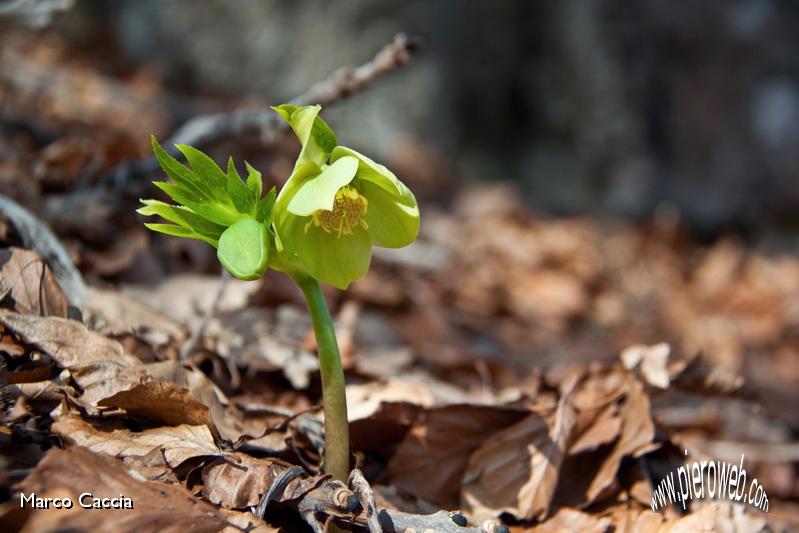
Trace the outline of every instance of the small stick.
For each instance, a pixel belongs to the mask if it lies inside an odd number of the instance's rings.
[[[259,518],[263,518],[267,507],[270,502],[283,493],[290,482],[304,474],[303,469],[297,465],[287,469],[278,476],[266,492],[265,492],[253,514]]]
[[[378,519],[377,509],[374,500],[373,492],[360,470],[356,468],[351,471],[349,477],[348,484],[350,488],[358,498],[366,518],[367,525],[370,533],[383,533],[383,530]]]
[[[355,68],[347,67],[338,69],[325,79],[313,85],[305,92],[288,102],[295,105],[307,105],[312,104],[329,105],[346,98],[362,90],[379,78],[396,70],[409,63],[420,41],[400,33],[369,61]],[[239,135],[251,131],[258,132],[264,145],[269,145],[277,139],[279,134],[287,129],[287,125],[271,108],[261,109],[238,109],[230,112],[197,116],[180,126],[165,145],[165,150],[173,155],[178,155],[174,144],[188,144],[199,148],[225,137]],[[120,166],[102,179],[101,183],[118,191],[137,179],[146,176],[158,168],[158,161],[153,157],[130,164]]]

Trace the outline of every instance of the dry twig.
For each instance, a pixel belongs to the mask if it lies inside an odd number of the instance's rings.
[[[292,99],[289,103],[297,105],[318,104],[329,105],[359,92],[379,78],[409,63],[419,42],[403,34],[399,34],[371,60],[355,68],[345,67],[336,71],[322,81],[315,84],[302,94]],[[165,144],[167,150],[175,156],[174,144],[189,144],[196,147],[202,147],[222,138],[254,132],[260,135],[263,143],[267,145],[275,141],[280,133],[286,129],[286,124],[273,110],[267,108],[258,110],[241,109],[230,112],[199,116],[191,119],[181,126]],[[121,166],[103,182],[119,188],[127,186],[138,178],[146,175],[158,168],[158,163],[154,157],[129,165]]]

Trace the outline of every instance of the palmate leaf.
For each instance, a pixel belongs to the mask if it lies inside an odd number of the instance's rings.
[[[247,186],[250,190],[254,198],[258,199],[261,198],[263,186],[262,178],[261,173],[245,161],[245,166],[248,172],[248,177],[246,182]]]
[[[268,225],[271,224],[272,218],[272,210],[274,206],[276,198],[276,190],[273,186],[266,195],[258,201],[256,213],[256,219]]]
[[[190,166],[183,165],[163,149],[152,136],[153,151],[163,170],[172,181],[153,183],[179,205],[172,205],[156,200],[141,200],[144,205],[138,212],[147,216],[159,216],[172,224],[147,224],[148,229],[180,237],[200,239],[218,248],[223,234],[231,227],[243,220],[255,220],[268,226],[271,222],[271,211],[274,204],[275,192],[274,188],[261,199],[263,187],[261,173],[246,163],[248,176],[245,184],[230,158],[226,173],[208,156],[199,150],[187,145],[177,145],[178,150],[185,156]],[[233,257],[228,244],[225,257]],[[230,234],[239,234],[240,229]],[[240,227],[248,228],[246,223]]]
[[[173,224],[149,223],[145,223],[144,226],[151,230],[169,235],[186,238],[198,239],[204,241],[213,246],[217,247],[217,242],[207,237],[188,228],[187,228]]]
[[[196,214],[188,208],[183,206],[175,206],[156,200],[143,200],[144,207],[140,208],[137,212],[143,215],[148,216],[156,215],[168,221],[191,230],[206,237],[216,243],[221,235],[225,231],[225,226],[217,224]]]

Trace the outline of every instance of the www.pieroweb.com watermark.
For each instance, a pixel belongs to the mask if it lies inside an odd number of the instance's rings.
[[[672,504],[681,504],[684,511],[689,500],[702,499],[723,499],[748,504],[764,512],[768,512],[769,501],[764,487],[754,478],[747,483],[747,472],[744,466],[744,454],[741,454],[740,464],[708,460],[695,461],[681,466],[664,477],[658,484],[653,492],[651,506],[653,512]]]

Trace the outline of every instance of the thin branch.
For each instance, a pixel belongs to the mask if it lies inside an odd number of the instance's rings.
[[[361,504],[361,507],[366,518],[367,525],[370,533],[384,533],[378,518],[377,508],[375,504],[373,492],[360,470],[356,468],[351,471],[349,476],[348,485],[358,498]]]
[[[343,67],[288,102],[295,105],[306,105],[313,104],[330,105],[361,91],[379,78],[396,70],[409,63],[418,45],[418,40],[400,33],[371,60],[357,67]],[[164,145],[169,153],[176,155],[174,144],[188,144],[200,148],[222,138],[253,132],[259,134],[265,145],[272,144],[287,127],[284,121],[270,108],[256,110],[240,109],[230,112],[199,116],[191,119],[181,126]],[[126,166],[121,166],[103,181],[108,185],[123,189],[132,181],[157,169],[158,164],[154,157]]]

